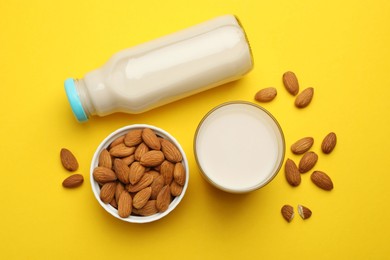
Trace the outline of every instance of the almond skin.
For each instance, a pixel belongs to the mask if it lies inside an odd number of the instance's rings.
[[[126,146],[132,147],[138,145],[142,142],[142,133],[143,129],[136,129],[130,131],[125,135],[124,142]]]
[[[79,166],[78,162],[76,158],[71,151],[65,148],[62,148],[60,152],[60,156],[61,162],[64,168],[69,171],[73,171],[72,172],[77,170]]]
[[[109,149],[107,150],[109,150],[115,146],[117,146],[119,144],[124,143],[124,139],[125,137],[124,135],[119,137],[118,137],[109,145]]]
[[[135,151],[134,155],[135,160],[140,161],[141,157],[146,153],[149,151],[149,147],[144,143],[140,143],[142,144],[139,144]]]
[[[306,152],[301,159],[299,163],[299,170],[301,173],[305,173],[312,169],[314,167],[318,160],[318,156],[315,152],[309,151],[311,152]]]
[[[324,138],[322,143],[321,148],[323,152],[323,153],[328,154],[332,152],[336,145],[337,141],[337,137],[335,133],[333,132],[331,132]]]
[[[142,156],[140,159],[141,166],[142,165],[146,167],[154,167],[159,165],[165,160],[164,153],[160,151],[154,150],[152,150],[142,155]]]
[[[157,136],[153,130],[149,128],[144,128],[142,132],[142,139],[149,148],[153,150],[160,150],[161,148],[161,144]]]
[[[277,91],[275,88],[271,87],[267,88],[262,89],[256,93],[255,98],[256,101],[261,102],[269,102],[273,100],[277,95]]]
[[[290,205],[284,205],[281,209],[281,213],[283,217],[287,222],[291,222],[294,217],[295,213],[294,212],[294,208]]]
[[[135,147],[129,147],[122,143],[120,144],[115,146],[111,148],[109,152],[110,152],[111,156],[118,157],[126,157],[132,155],[135,151]]]
[[[283,83],[286,89],[290,94],[294,96],[298,94],[299,90],[299,85],[298,80],[294,72],[288,71],[283,74]]]
[[[311,147],[313,146],[314,140],[312,137],[305,137],[297,141],[293,144],[291,146],[291,151],[295,154],[302,154],[310,150]]]
[[[299,215],[303,218],[301,219],[307,219],[311,217],[312,213],[312,211],[308,208],[304,206],[300,205],[298,205],[298,211]]]
[[[120,217],[125,218],[129,217],[132,212],[132,198],[128,192],[127,191],[123,191],[120,195],[118,203],[118,214]]]
[[[133,207],[137,209],[139,209],[143,207],[147,202],[149,199],[151,195],[152,189],[151,187],[148,187],[143,189],[137,193],[135,195],[133,198]]]
[[[167,160],[166,160],[161,164],[160,171],[161,176],[163,176],[165,183],[169,185],[172,182],[174,173],[175,164],[174,164]]]
[[[185,169],[182,163],[181,164],[180,162],[175,164],[173,175],[174,179],[179,185],[184,186],[186,179],[186,174]]]
[[[159,212],[163,212],[167,210],[171,201],[171,194],[170,190],[169,185],[165,185],[161,190],[158,195],[156,201],[156,208],[157,208]]]
[[[295,102],[295,106],[298,108],[304,108],[308,106],[312,100],[314,93],[314,88],[310,87],[302,91],[296,98]]]
[[[130,169],[123,160],[117,158],[114,160],[114,164],[113,168],[119,181],[123,183],[124,184],[128,184],[129,182]]]
[[[137,192],[149,186],[153,181],[153,176],[147,173],[145,173],[139,181],[135,184],[134,185],[130,183],[131,184],[127,184],[125,188],[130,192]]]
[[[79,186],[83,183],[84,179],[82,175],[80,174],[74,174],[68,177],[62,182],[62,186],[66,188],[74,188]]]
[[[177,147],[171,142],[165,139],[161,139],[161,146],[162,152],[163,152],[166,159],[174,163],[176,163],[182,161],[182,155]]]
[[[108,182],[110,183],[105,183],[102,187],[100,191],[100,199],[105,203],[109,203],[114,199],[116,188],[117,183],[115,182]]]
[[[328,191],[332,190],[334,187],[333,183],[330,177],[325,173],[321,171],[314,171],[311,175],[311,179],[314,184],[320,188]]]
[[[165,184],[165,180],[163,176],[161,175],[160,175],[155,178],[150,186],[152,190],[151,193],[151,199],[156,199],[159,193],[164,186]]]
[[[108,150],[107,149],[103,149],[100,154],[99,156],[98,165],[99,166],[105,167],[111,169],[112,167],[112,159],[110,154]]]
[[[129,182],[132,184],[136,184],[143,176],[145,172],[145,168],[144,166],[140,164],[140,162],[135,161],[130,165],[129,174]]]
[[[298,186],[301,182],[301,175],[297,166],[293,160],[289,159],[287,159],[285,165],[285,176],[287,181],[290,185],[295,187]]]
[[[115,194],[115,199],[117,204],[118,204],[121,193],[125,190],[124,185],[120,182],[118,182],[116,187]]]
[[[149,200],[145,205],[145,206],[140,209],[138,209],[134,208],[133,211],[136,215],[144,216],[148,216],[153,215],[157,213],[158,213],[158,211],[156,205],[156,200]]]
[[[105,183],[115,181],[117,178],[116,174],[112,170],[105,167],[104,167],[99,166],[94,169],[93,174],[94,179],[99,183]]]
[[[180,195],[182,193],[183,187],[184,186],[179,185],[176,181],[172,181],[172,184],[171,182],[170,187],[171,195],[175,197]]]

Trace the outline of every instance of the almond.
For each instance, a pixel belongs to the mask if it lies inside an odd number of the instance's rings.
[[[80,174],[74,174],[68,177],[62,182],[62,186],[66,188],[74,188],[79,186],[83,183],[84,179],[82,175]]]
[[[140,143],[142,144],[139,144],[135,151],[134,156],[135,156],[135,160],[140,161],[141,157],[147,152],[149,151],[149,147],[144,143]]]
[[[146,172],[154,177],[152,178],[154,179],[160,176],[161,174],[157,171],[153,170],[150,170]]]
[[[117,146],[119,144],[124,143],[124,138],[125,136],[123,135],[119,137],[118,137],[109,145],[109,149],[107,150],[109,150],[115,146]]]
[[[299,163],[299,170],[301,173],[305,173],[312,169],[315,165],[316,164],[318,159],[318,155],[314,152],[313,152],[309,151],[311,152],[306,152],[301,159]]]
[[[167,160],[166,160],[161,164],[160,173],[163,176],[165,183],[169,185],[173,179],[175,164],[172,163]]]
[[[122,158],[123,162],[127,165],[129,165],[135,161],[135,156],[133,153],[132,155]]]
[[[110,203],[109,203],[113,208],[118,209],[118,205],[116,200],[114,197]]]
[[[119,181],[123,183],[124,184],[128,184],[129,182],[130,169],[127,164],[123,162],[123,160],[117,158],[114,160],[114,164],[113,168]]]
[[[116,203],[118,204],[120,196],[121,193],[125,190],[124,185],[120,182],[118,182],[116,187],[115,196]]]
[[[161,190],[158,195],[156,201],[156,208],[157,208],[159,212],[163,212],[167,210],[171,201],[171,194],[170,189],[168,185],[165,185]]]
[[[299,215],[303,218],[301,219],[307,219],[311,217],[312,213],[312,211],[308,208],[304,206],[300,205],[298,205],[298,211]]]
[[[321,171],[314,171],[311,175],[311,179],[314,184],[320,188],[329,191],[333,189],[334,187],[333,183],[330,177],[325,173]]]
[[[173,175],[174,179],[179,185],[184,186],[186,179],[186,174],[185,169],[182,163],[181,164],[180,162],[175,164]]]
[[[159,150],[161,149],[161,145],[159,140],[157,136],[153,130],[149,128],[144,128],[142,132],[142,139],[149,148],[153,150]]]
[[[129,174],[129,181],[131,184],[135,184],[141,179],[145,172],[145,167],[139,162],[135,161],[130,165]]]
[[[277,91],[276,89],[272,87],[268,87],[268,88],[261,89],[261,90],[257,92],[255,96],[255,100],[256,100],[260,102],[269,102],[273,100],[277,95]]]
[[[161,146],[162,152],[163,152],[166,159],[174,163],[176,163],[182,161],[182,155],[177,147],[171,142],[165,139],[161,139]]]
[[[295,213],[294,212],[294,208],[292,206],[288,205],[284,205],[281,209],[281,213],[283,217],[287,222],[291,222],[294,217]]]
[[[298,94],[299,90],[299,85],[298,80],[295,74],[296,73],[290,72],[292,71],[288,71],[283,74],[283,83],[288,92],[294,96]]]
[[[163,162],[165,158],[163,152],[155,150],[152,150],[142,155],[141,159],[140,160],[141,165],[145,166],[146,167],[154,167],[159,165]]]
[[[314,92],[314,88],[310,87],[302,91],[296,98],[295,102],[295,106],[299,108],[303,108],[309,105],[312,100]]]
[[[127,146],[132,147],[138,145],[142,142],[142,133],[143,129],[135,129],[130,131],[125,135],[124,142]]]
[[[120,194],[120,195],[118,203],[118,215],[123,218],[125,218],[129,217],[132,211],[132,198],[128,192],[124,191]]]
[[[135,147],[129,147],[122,143],[111,148],[109,152],[110,152],[111,156],[118,157],[125,157],[129,156],[133,154],[135,150]]]
[[[100,191],[100,199],[105,203],[109,203],[114,199],[116,188],[117,183],[115,182],[108,182],[103,185]]]
[[[79,165],[77,160],[71,151],[65,148],[62,148],[60,152],[60,156],[61,162],[64,168],[69,171],[75,171],[78,169]]]
[[[184,186],[179,185],[176,181],[172,181],[172,184],[171,182],[170,187],[171,195],[175,197],[180,195],[182,193],[183,187]]]
[[[134,197],[133,198],[133,207],[137,209],[144,207],[144,206],[148,201],[151,196],[152,188],[150,187],[146,187],[148,188],[145,188],[136,193]]]
[[[285,176],[288,183],[292,186],[298,186],[301,182],[301,176],[299,171],[298,168],[293,160],[289,159],[287,159],[285,165]]]
[[[133,209],[133,213],[134,213],[141,216],[148,216],[153,215],[157,213],[158,213],[158,211],[156,205],[156,200],[149,200],[145,205],[145,206],[140,209],[136,209],[136,208]]]
[[[108,150],[107,149],[103,149],[100,154],[99,157],[98,162],[98,166],[106,167],[107,168],[111,169],[112,167],[112,159],[110,154]]]
[[[324,138],[322,143],[321,148],[323,152],[323,153],[328,154],[332,152],[335,147],[337,142],[337,138],[335,133],[333,132],[331,132]]]
[[[291,151],[295,154],[302,154],[308,151],[312,146],[314,142],[314,139],[311,137],[305,137],[301,139],[295,142],[295,143],[291,145]]]
[[[105,167],[104,167],[99,166],[94,169],[93,174],[94,179],[99,183],[105,183],[115,181],[117,178],[116,174],[112,170]]]
[[[159,193],[164,186],[165,184],[165,180],[163,176],[161,175],[159,175],[159,176],[153,179],[153,181],[150,186],[152,190],[151,193],[151,199],[156,199]]]
[[[135,184],[134,185],[130,183],[131,184],[127,184],[125,188],[130,192],[137,192],[149,186],[153,181],[153,176],[147,173],[145,173],[139,181]]]

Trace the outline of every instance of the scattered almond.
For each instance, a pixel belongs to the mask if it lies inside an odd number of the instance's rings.
[[[337,138],[335,133],[333,132],[331,132],[324,138],[322,143],[321,148],[323,152],[323,153],[328,154],[332,152],[335,147],[337,142]]]
[[[314,171],[311,175],[311,179],[314,184],[320,188],[328,191],[332,190],[334,187],[333,183],[330,177],[325,173],[321,171]]]
[[[299,171],[297,166],[293,160],[289,159],[287,159],[285,165],[285,176],[288,183],[292,186],[298,186],[301,182],[301,175]]]
[[[292,71],[288,71],[283,74],[283,83],[286,89],[290,94],[294,96],[298,94],[299,90],[299,85],[298,80],[295,74],[296,73],[290,72]]]
[[[256,100],[260,102],[269,102],[271,101],[277,96],[277,92],[276,88],[270,87],[268,88],[266,88],[262,89],[256,93],[255,97],[255,101]]]
[[[299,215],[303,218],[301,219],[307,219],[311,217],[312,213],[312,211],[308,208],[304,206],[300,205],[298,205],[298,211]]]
[[[291,222],[294,217],[295,213],[294,215],[294,208],[292,206],[288,205],[284,205],[281,209],[281,213],[283,217],[287,222]]]
[[[314,167],[318,160],[318,156],[315,152],[309,151],[311,152],[306,152],[301,159],[299,163],[299,170],[301,173],[305,173],[312,169]]]
[[[66,188],[74,188],[79,186],[83,183],[84,179],[82,175],[80,174],[74,174],[68,177],[62,182],[62,186]]]
[[[65,148],[62,148],[60,152],[60,156],[61,162],[64,168],[69,171],[73,171],[72,172],[77,170],[79,166],[78,162],[76,158],[71,151]]]
[[[312,137],[305,137],[297,141],[293,144],[291,146],[291,151],[295,154],[302,154],[310,150],[311,147],[313,146],[314,140]]]
[[[302,91],[296,98],[295,102],[295,106],[298,108],[304,108],[309,105],[312,100],[314,92],[314,88],[310,87]]]

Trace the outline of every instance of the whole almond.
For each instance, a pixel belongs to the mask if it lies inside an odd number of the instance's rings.
[[[118,137],[109,145],[109,149],[107,150],[109,150],[115,146],[117,146],[119,144],[124,143],[124,140],[125,136],[123,135],[119,137]]]
[[[112,170],[105,167],[104,167],[99,166],[94,169],[93,174],[94,179],[99,183],[105,183],[115,181],[117,178],[116,174]]]
[[[174,163],[176,163],[182,161],[182,155],[177,147],[171,142],[165,139],[161,139],[161,146],[162,152],[163,152],[166,159]]]
[[[165,185],[161,190],[158,195],[156,201],[156,208],[157,208],[159,212],[163,212],[167,210],[171,201],[171,194],[170,190],[169,185]]]
[[[134,208],[133,211],[136,215],[144,216],[148,216],[153,215],[157,213],[158,213],[158,211],[156,205],[156,200],[149,200],[145,205],[145,206],[140,209],[138,209]]]
[[[277,95],[277,91],[276,89],[272,87],[268,87],[268,88],[261,89],[261,90],[257,92],[255,96],[255,100],[256,100],[260,102],[269,102],[273,100]]]
[[[174,164],[167,160],[165,160],[161,165],[160,169],[160,173],[163,177],[165,181],[166,182],[164,183],[169,185],[173,179],[175,164]]]
[[[132,155],[122,158],[123,162],[127,165],[129,165],[135,161],[135,156],[133,153]]]
[[[126,185],[125,187],[127,191],[132,192],[137,192],[149,186],[153,181],[153,176],[147,173],[145,173],[137,183],[133,185],[134,184],[130,184],[132,183]]]
[[[121,193],[125,190],[124,185],[120,182],[118,182],[116,187],[115,194],[115,199],[117,204],[118,204]]]
[[[299,85],[298,80],[295,74],[296,73],[290,72],[292,71],[288,71],[283,74],[283,83],[287,91],[294,96],[298,94],[299,90]]]
[[[165,158],[163,152],[155,150],[154,150],[144,153],[140,159],[141,166],[142,165],[146,167],[153,167],[159,165],[163,162]]]
[[[153,150],[159,150],[161,149],[161,145],[159,140],[157,136],[153,130],[149,128],[144,128],[142,132],[142,139],[149,148]]]
[[[309,151],[312,146],[314,142],[314,139],[311,137],[305,137],[297,141],[293,144],[291,146],[291,151],[295,154],[302,154],[308,151]]]
[[[128,184],[129,182],[130,169],[123,160],[117,158],[114,160],[114,164],[113,168],[119,181],[120,181],[124,184]]]
[[[318,156],[315,152],[309,151],[311,152],[306,152],[301,159],[299,163],[299,170],[301,173],[305,173],[312,169],[314,167],[318,160]]]
[[[301,182],[301,175],[299,171],[297,166],[293,160],[289,159],[287,159],[285,165],[285,176],[288,183],[292,186],[298,186]]]
[[[116,188],[117,183],[115,182],[108,182],[103,185],[100,191],[100,199],[105,203],[109,203],[114,199]]]
[[[148,188],[145,188],[136,193],[134,197],[133,198],[133,207],[137,209],[139,209],[143,207],[147,202],[151,196],[152,188],[150,187],[146,187]]]
[[[132,155],[135,151],[135,147],[129,147],[122,143],[111,148],[109,152],[110,152],[111,156],[118,157],[126,157]]]
[[[323,153],[328,154],[332,152],[335,147],[337,142],[337,138],[335,133],[333,132],[331,132],[324,138],[322,143],[321,148],[323,152]]]
[[[132,211],[132,198],[128,192],[124,191],[120,194],[120,195],[118,203],[118,215],[123,218],[125,218],[129,217]]]
[[[142,133],[143,129],[135,129],[130,131],[125,135],[124,142],[127,146],[132,147],[137,145],[141,143],[142,141]]]
[[[130,165],[129,174],[129,182],[132,184],[136,184],[143,176],[145,172],[145,167],[139,162],[135,161]]]
[[[68,177],[62,182],[62,186],[66,188],[74,188],[79,186],[83,183],[84,179],[82,175],[80,174],[74,174]]]
[[[77,170],[79,166],[78,162],[76,158],[71,151],[65,148],[62,148],[60,152],[60,156],[61,162],[64,168],[69,171],[75,171]]]
[[[181,164],[180,162],[175,164],[173,175],[174,179],[179,185],[184,186],[186,179],[186,174],[185,169],[182,163]]]
[[[111,156],[108,150],[107,149],[103,149],[100,154],[99,157],[98,162],[98,166],[106,167],[111,169],[112,167],[112,161]]]
[[[314,92],[314,88],[310,87],[302,91],[296,98],[295,102],[295,106],[299,108],[303,108],[309,105],[312,100]]]
[[[294,208],[290,205],[284,205],[281,209],[281,213],[283,217],[287,222],[291,222],[294,217],[295,213],[294,212]]]
[[[333,183],[330,177],[325,173],[321,171],[314,171],[311,175],[311,179],[314,184],[320,188],[328,191],[332,190],[334,187]]]
[[[172,181],[170,185],[170,187],[171,195],[175,197],[180,195],[182,193],[183,187],[184,186],[179,185],[176,181]]]
[[[304,206],[300,205],[298,205],[298,211],[299,215],[303,218],[301,219],[307,219],[311,217],[312,213],[312,211],[308,208]]]
[[[165,180],[163,176],[161,175],[160,175],[153,179],[153,181],[150,186],[152,190],[151,193],[151,199],[156,199],[157,197],[157,196],[165,184]]]
[[[147,152],[149,151],[149,148],[145,143],[141,142],[143,143],[139,144],[135,151],[134,155],[135,160],[140,161],[141,157]]]

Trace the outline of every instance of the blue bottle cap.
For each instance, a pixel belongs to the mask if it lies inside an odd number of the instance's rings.
[[[79,122],[83,122],[88,121],[88,117],[84,110],[79,96],[76,87],[74,80],[75,79],[70,78],[66,79],[64,84],[67,97],[70,104],[73,112],[76,118]]]

